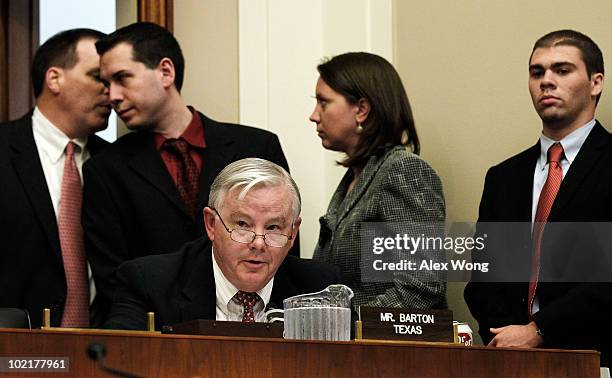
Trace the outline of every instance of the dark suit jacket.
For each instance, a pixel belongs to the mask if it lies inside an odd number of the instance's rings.
[[[172,252],[177,250],[185,243],[206,236],[202,216],[194,221],[187,213],[180,196],[153,142],[153,134],[148,132],[136,132],[125,135],[110,146],[104,153],[89,160],[83,169],[85,182],[83,205],[83,221],[87,254],[90,261],[96,285],[98,298],[104,301],[106,310],[109,311],[115,284],[115,272],[122,262],[142,256]],[[227,164],[240,159],[250,157],[263,158],[289,169],[277,136],[261,129],[231,124],[222,124],[201,115],[205,131],[206,147],[203,153],[203,166],[200,178],[200,189],[198,204],[200,209],[207,205],[210,186],[217,175]]]
[[[596,239],[605,235],[589,235],[575,232],[579,224],[565,223],[565,232],[555,232],[545,229],[541,251],[541,276],[552,282],[539,282],[537,292],[541,309],[534,316],[534,320],[543,333],[546,347],[573,348],[596,348],[603,352],[601,363],[605,364],[610,346],[612,302],[612,286],[609,279],[602,279],[601,272],[609,270],[611,259],[610,246]],[[504,245],[505,256],[498,256],[504,268],[523,278],[509,282],[470,282],[463,294],[472,313],[479,323],[481,335],[485,344],[493,338],[488,328],[529,323],[527,302],[531,256],[531,229],[533,181],[535,166],[540,153],[540,143],[492,168],[487,172],[479,213],[479,233],[483,233],[484,222],[525,222],[497,244]],[[550,213],[551,230],[565,222],[610,222],[612,218],[612,141],[608,132],[597,122],[587,138],[563,180]],[[496,257],[496,249],[490,249],[480,255],[487,259]],[[600,276],[590,279],[582,274],[589,269]],[[505,277],[503,281],[512,281],[512,277]]]
[[[2,251],[0,255],[0,307],[12,307],[23,308],[29,311],[33,327],[41,327],[42,309],[51,308],[51,324],[57,327],[60,323],[66,298],[66,282],[63,267],[56,217],[33,135],[31,112],[18,120],[0,125],[0,175],[2,182],[0,193],[0,240],[2,244]],[[89,136],[88,149],[92,155],[99,151],[107,142],[96,136]]]
[[[171,325],[197,319],[216,319],[216,291],[213,270],[211,242],[203,238],[187,244],[175,253],[142,257],[122,264],[117,273],[117,287],[112,308],[104,328],[123,329],[146,329],[146,313],[150,311],[155,312],[156,330],[165,325]],[[279,308],[283,306],[282,301],[290,296],[320,291],[329,285],[341,282],[338,270],[328,265],[288,255],[279,268],[275,276],[269,305]]]

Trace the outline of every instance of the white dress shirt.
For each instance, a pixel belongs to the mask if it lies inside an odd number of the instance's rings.
[[[74,157],[79,173],[82,179],[82,167],[84,162],[89,159],[90,155],[89,151],[86,146],[88,138],[86,137],[73,139],[69,138],[43,115],[39,108],[35,107],[32,117],[32,126],[34,139],[38,152],[48,189],[52,202],[57,221],[59,226],[59,213],[61,198],[61,190],[65,158],[65,148],[70,141],[74,142],[79,148],[74,150]],[[88,263],[88,273],[90,288],[90,304],[93,300],[95,295],[95,287],[90,269]]]
[[[68,143],[71,141],[78,145],[80,149],[75,149],[74,156],[79,173],[82,178],[82,165],[90,156],[86,147],[87,141],[87,137],[72,140],[69,138],[46,118],[36,106],[32,118],[32,125],[34,138],[53,205],[56,216],[56,219],[59,215],[59,206],[61,199],[61,187],[63,175],[65,156],[65,149]]]
[[[219,267],[213,253],[212,259],[213,263],[213,269],[216,291],[216,320],[225,321],[242,321],[244,310],[242,305],[233,298],[239,290],[227,279]],[[258,301],[254,307],[255,322],[267,322],[265,312],[265,308],[268,304],[270,300],[274,279],[273,277],[262,289],[256,292],[262,300]]]
[[[535,167],[533,187],[532,212],[532,226],[535,219],[539,198],[542,190],[547,178],[549,166],[547,154],[549,149],[553,144],[558,143],[562,145],[564,152],[564,158],[560,161],[563,173],[563,179],[565,177],[582,146],[587,137],[596,123],[594,118],[591,121],[569,134],[559,141],[556,141],[542,134],[540,137],[540,146],[541,152]],[[539,301],[536,293],[532,308],[532,314],[536,313],[539,309]]]

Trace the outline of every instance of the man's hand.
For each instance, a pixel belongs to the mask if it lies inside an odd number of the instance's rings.
[[[489,342],[488,346],[499,347],[512,347],[535,348],[543,344],[543,337],[537,333],[537,326],[533,321],[526,325],[513,325],[497,328],[490,328],[490,332],[496,336]]]

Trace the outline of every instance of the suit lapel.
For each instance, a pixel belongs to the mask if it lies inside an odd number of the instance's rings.
[[[199,113],[201,117],[205,132],[206,146],[203,153],[203,165],[200,177],[200,188],[198,196],[198,202],[201,207],[207,206],[210,186],[220,171],[230,162],[234,160],[234,153],[231,149],[231,145],[235,142],[233,137],[226,128],[232,126],[223,126]]]
[[[61,252],[59,239],[57,222],[51,199],[37,149],[34,140],[31,119],[31,113],[19,120],[15,128],[9,143],[14,153],[12,161],[15,171],[20,180],[44,231],[57,257],[61,259]]]
[[[88,139],[87,146],[87,148],[92,156],[96,155],[98,153],[105,147],[109,145],[110,143],[99,137],[95,135],[90,135]]]
[[[372,156],[364,167],[352,191],[346,195],[342,204],[341,204],[334,228],[336,228],[355,206],[366,192],[380,167],[392,152],[397,148],[405,148],[403,147],[396,147],[386,152],[382,159],[376,156]],[[352,178],[352,173],[348,172],[342,180],[342,184],[348,187]]]
[[[596,165],[609,141],[609,133],[597,122],[586,139],[575,159],[562,182],[561,186],[553,204],[550,214],[549,219],[554,220],[567,204],[581,186],[582,182],[590,171]]]
[[[270,308],[283,308],[283,300],[290,297],[300,294],[300,293],[290,279],[286,271],[286,264],[287,258],[291,258],[288,256],[278,270],[274,277],[274,282],[270,299],[268,306]]]
[[[129,164],[138,174],[157,189],[179,210],[188,217],[185,206],[170,176],[158,151],[154,148],[153,137],[152,133],[144,133],[140,138],[134,138],[135,142],[129,147],[130,160]],[[202,154],[203,165],[200,177],[198,200],[199,207],[203,208],[207,203],[211,183],[219,172],[226,166],[228,162],[233,161],[234,152],[231,151],[231,144],[235,143],[232,134],[225,129],[225,127],[199,113],[205,130],[206,147]],[[197,217],[197,221],[202,224],[201,217]]]
[[[143,132],[138,138],[134,138],[134,143],[128,147],[129,160],[128,164],[135,172],[154,187],[170,201],[176,208],[187,216],[185,206],[175,185],[158,151],[155,149],[153,141],[153,134],[147,132]]]
[[[206,247],[202,248],[196,247],[200,251],[196,251],[197,255],[195,263],[186,278],[186,283],[182,292],[182,296],[178,301],[181,317],[181,321],[186,321],[194,319],[216,319],[216,290],[212,262],[212,252],[210,242],[207,242]]]
[[[533,146],[527,150],[524,156],[524,161],[519,162],[516,177],[510,179],[516,183],[516,191],[510,191],[509,195],[516,195],[515,199],[506,202],[511,206],[516,206],[517,216],[516,221],[520,221],[531,222],[532,218],[533,196],[534,175],[535,169],[540,153],[540,144],[539,141]]]
[[[212,251],[210,242],[206,241],[206,245],[204,248],[194,247],[200,250],[191,270],[187,275],[182,295],[177,301],[177,305],[180,311],[180,317],[181,321],[186,321],[194,319],[216,319],[216,289],[212,264]],[[290,279],[286,271],[286,259],[274,276],[274,282],[269,304],[275,308],[283,308],[283,299],[300,294],[300,293]]]

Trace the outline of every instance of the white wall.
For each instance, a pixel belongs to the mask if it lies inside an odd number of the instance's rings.
[[[72,0],[40,0],[39,11],[39,40],[41,44],[56,33],[67,29],[78,28],[91,28],[107,33],[114,31],[116,23],[115,0],[98,0],[94,1]],[[114,141],[116,138],[116,116],[113,111],[109,120],[109,128],[96,134],[109,141]]]

